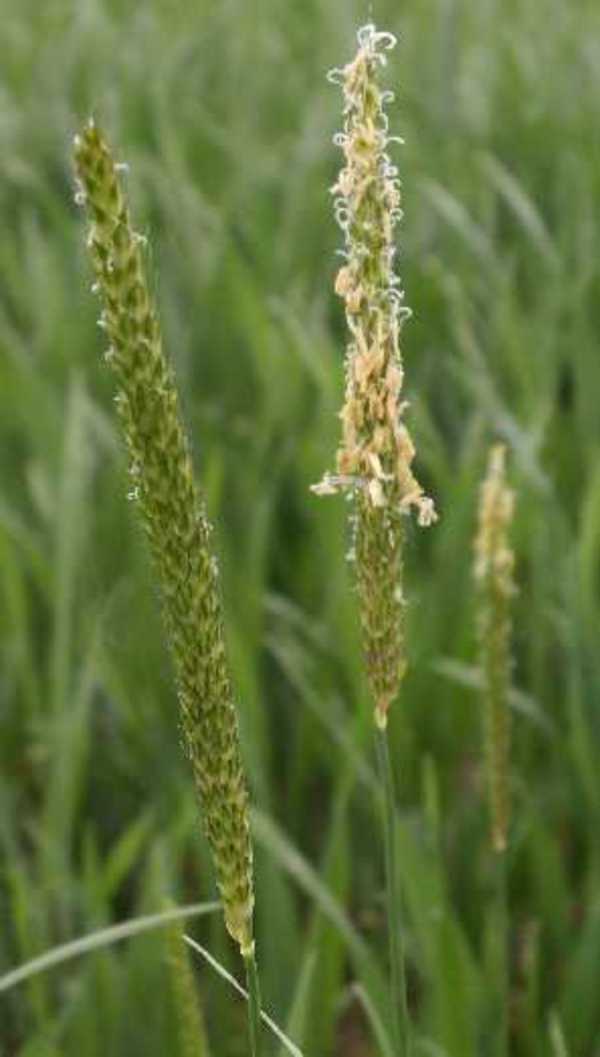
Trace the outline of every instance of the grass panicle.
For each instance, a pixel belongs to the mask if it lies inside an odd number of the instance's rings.
[[[394,230],[401,213],[401,192],[397,167],[392,163],[386,148],[398,137],[389,137],[386,105],[392,94],[379,85],[379,70],[386,62],[386,51],[396,43],[392,35],[367,24],[358,31],[358,49],[354,59],[342,69],[331,71],[329,78],[342,86],[344,102],[344,129],[333,139],[344,153],[344,165],[332,190],[336,217],[345,237],[344,260],[335,280],[335,291],[343,298],[350,337],[346,355],[346,388],[336,474],[327,473],[313,489],[318,495],[349,491],[354,500],[352,518],[353,546],[350,552],[355,569],[367,672],[378,726],[385,727],[389,706],[397,694],[406,666],[403,626],[402,563],[403,516],[414,507],[420,524],[428,525],[436,519],[435,507],[412,473],[415,449],[403,419],[406,403],[402,398],[403,372],[399,343],[401,327],[410,314],[394,266],[395,251]]]
[[[503,445],[495,445],[490,452],[486,477],[481,488],[478,532],[476,536],[474,574],[479,597],[478,604],[480,656],[485,712],[485,756],[490,809],[492,846],[497,853],[504,853],[507,847],[510,812],[509,780],[510,726],[510,711],[508,699],[511,680],[511,601],[515,591],[513,579],[514,555],[509,543],[509,531],[514,509],[514,494],[506,482],[506,451]]]
[[[510,820],[509,764],[510,746],[511,621],[510,608],[515,589],[513,579],[514,555],[509,542],[509,533],[514,511],[514,494],[506,482],[506,448],[498,443],[490,449],[486,478],[481,486],[478,530],[475,541],[475,559],[474,572],[479,598],[478,612],[479,624],[480,660],[483,688],[486,774],[489,802],[491,844],[493,851],[493,894],[490,907],[490,989],[494,997],[491,1020],[496,1041],[495,1057],[506,1057],[509,1051],[509,1007],[510,1001],[508,871],[507,856]]]
[[[131,493],[147,536],[161,587],[165,623],[177,681],[183,733],[200,798],[205,829],[214,860],[227,928],[245,956],[253,949],[253,880],[247,792],[240,751],[237,719],[226,653],[217,564],[211,542],[211,528],[194,476],[172,371],[163,351],[158,319],[148,288],[144,265],[144,239],[133,229],[117,165],[97,125],[91,120],[74,141],[78,201],[86,206],[89,223],[87,245],[96,278],[95,287],[103,306],[100,321],[109,342],[106,358],[117,379],[116,402],[129,455]]]
[[[179,1043],[179,1052],[182,1057],[209,1057],[210,1053],[203,1013],[196,988],[189,955],[189,949],[183,939],[180,927],[176,924],[172,924],[167,931],[167,954],[171,987],[176,1014]]]

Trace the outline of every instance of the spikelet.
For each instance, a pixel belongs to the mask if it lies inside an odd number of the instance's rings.
[[[358,31],[358,54],[342,69],[330,71],[329,79],[342,86],[344,98],[344,130],[333,138],[344,154],[344,165],[332,190],[336,216],[345,236],[344,262],[335,279],[335,292],[343,298],[350,337],[347,349],[345,402],[341,412],[342,436],[337,455],[337,474],[327,473],[313,491],[320,495],[346,491],[353,496],[354,557],[368,679],[375,704],[375,719],[384,728],[389,707],[397,693],[406,665],[403,632],[402,563],[403,515],[415,509],[421,526],[430,525],[437,517],[432,500],[426,496],[411,470],[415,449],[403,419],[406,403],[402,400],[403,370],[399,347],[400,329],[410,314],[394,266],[394,229],[402,214],[399,175],[386,150],[395,137],[388,136],[385,106],[393,94],[382,90],[378,82],[379,68],[386,63],[385,51],[394,46],[394,37],[367,24]]]
[[[217,567],[211,544],[211,529],[194,477],[172,372],[163,351],[158,320],[148,289],[143,260],[144,239],[133,230],[120,180],[119,170],[97,126],[91,120],[74,143],[77,188],[76,200],[87,207],[89,226],[87,244],[96,278],[95,289],[104,304],[100,324],[106,330],[109,346],[106,358],[117,379],[116,403],[128,451],[132,492],[148,540],[161,587],[165,625],[175,670],[184,739],[200,797],[205,830],[213,856],[227,927],[245,955],[252,950],[253,878],[246,786],[240,754],[238,726],[226,656]]]
[[[492,846],[497,853],[506,851],[510,810],[508,777],[510,744],[510,716],[508,698],[511,676],[511,658],[510,643],[511,627],[510,610],[512,597],[515,592],[513,581],[514,555],[509,545],[508,536],[514,508],[514,494],[505,482],[505,449],[503,445],[494,445],[490,452],[487,473],[481,489],[478,532],[475,541],[475,555],[474,574],[479,596],[479,627],[480,659],[484,690],[486,770],[490,805]]]
[[[189,958],[188,950],[182,938],[179,926],[175,922],[166,931],[167,949],[171,988],[177,1015],[176,1020],[179,1039],[179,1047],[177,1051],[181,1057],[209,1057],[209,1048],[203,1014],[197,993]]]

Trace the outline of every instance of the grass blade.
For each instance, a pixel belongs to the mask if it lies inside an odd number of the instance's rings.
[[[344,940],[355,967],[365,981],[369,979],[369,991],[373,998],[387,995],[387,988],[381,972],[368,946],[347,915],[344,909],[324,884],[314,869],[268,816],[254,808],[252,812],[253,832],[256,840],[266,848],[288,872],[298,885],[303,890],[313,899],[326,918],[333,924]]]
[[[147,915],[129,920],[89,934],[51,949],[0,977],[0,992],[8,990],[36,974],[47,970],[83,954],[102,948],[152,929],[164,926],[176,920],[203,915],[216,912],[221,907],[217,901],[174,908],[157,914]]]
[[[352,990],[363,1009],[379,1048],[382,1057],[396,1057],[395,1049],[383,1021],[373,1003],[370,997],[362,985],[357,983],[353,986]]]

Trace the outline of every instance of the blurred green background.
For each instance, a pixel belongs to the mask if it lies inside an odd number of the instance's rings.
[[[347,537],[343,501],[316,499],[308,489],[333,462],[341,400],[344,321],[332,284],[339,238],[328,192],[341,158],[330,139],[340,124],[340,98],[324,73],[350,59],[367,6],[350,0],[195,0],[131,3],[120,0],[1,0],[0,65],[0,973],[70,938],[128,917],[214,896],[213,877],[177,728],[176,705],[145,548],[133,516],[115,419],[70,169],[70,143],[79,123],[93,111],[132,170],[128,178],[137,225],[151,238],[154,284],[218,541],[246,759],[256,807],[258,938],[265,1004],[309,1054],[366,1057],[380,1052],[365,1006],[377,1009],[386,956],[381,860],[369,710],[361,669],[354,600],[344,558]],[[397,94],[390,121],[407,142],[398,158],[405,188],[400,267],[413,317],[403,335],[419,477],[439,502],[440,523],[426,532],[411,527],[406,556],[410,669],[390,727],[402,801],[401,827],[411,996],[424,1056],[479,1057],[495,1052],[490,977],[495,954],[470,565],[477,491],[491,439],[508,442],[517,497],[512,850],[510,860],[512,1053],[521,1057],[597,1057],[600,1053],[600,649],[600,9],[595,0],[380,0],[372,17],[402,38],[386,73]],[[64,966],[0,995],[1,1057],[181,1057],[165,933],[160,930]],[[195,976],[213,1054],[230,1057],[246,1053],[243,1007],[200,961]],[[188,926],[225,964],[238,968],[219,915]]]

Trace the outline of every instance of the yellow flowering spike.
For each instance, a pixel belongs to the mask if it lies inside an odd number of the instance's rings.
[[[375,704],[375,717],[380,726],[385,726],[388,708],[397,693],[406,665],[403,635],[402,566],[402,516],[416,509],[419,524],[426,527],[437,519],[433,501],[425,495],[412,470],[415,449],[403,419],[406,403],[402,398],[403,370],[399,346],[401,327],[410,314],[394,266],[395,252],[394,231],[401,214],[400,179],[387,151],[391,141],[385,107],[392,94],[379,87],[379,71],[395,38],[369,24],[358,31],[358,54],[342,69],[332,71],[329,79],[342,86],[344,101],[344,129],[333,138],[344,154],[344,165],[332,190],[336,216],[344,235],[344,261],[335,280],[335,292],[343,299],[350,337],[347,349],[345,402],[341,412],[342,432],[335,474],[327,473],[313,491],[323,495],[347,490],[354,496],[354,554],[368,677]]]

